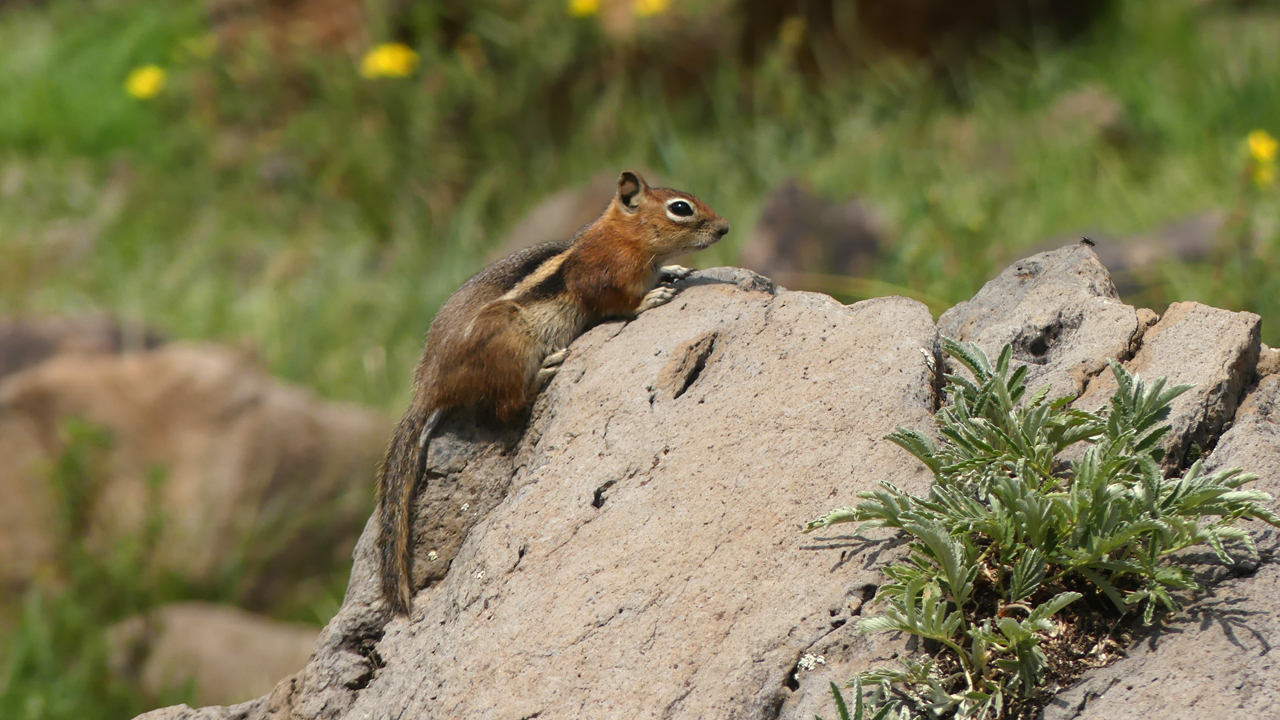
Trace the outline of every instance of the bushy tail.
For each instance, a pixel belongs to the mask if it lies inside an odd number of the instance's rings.
[[[380,521],[377,547],[380,561],[382,595],[396,614],[407,614],[412,598],[412,560],[410,547],[413,523],[412,506],[419,479],[425,475],[430,437],[443,414],[441,409],[421,410],[412,407],[401,420],[392,439],[379,472],[377,488]]]

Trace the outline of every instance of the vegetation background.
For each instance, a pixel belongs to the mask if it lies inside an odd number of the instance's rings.
[[[1076,13],[1040,24],[1017,14],[982,14],[1002,2],[956,2],[943,27],[875,25],[874,2],[727,0],[425,0],[273,1],[0,0],[0,315],[70,313],[104,309],[178,339],[214,340],[253,347],[273,373],[335,399],[363,402],[399,413],[427,324],[440,303],[490,256],[516,221],[551,193],[626,167],[649,168],[673,186],[693,191],[733,222],[734,232],[697,258],[701,265],[734,264],[771,191],[793,178],[834,202],[863,197],[887,219],[887,241],[868,275],[841,286],[852,301],[874,290],[925,298],[937,313],[968,296],[1026,249],[1089,232],[1122,239],[1204,212],[1221,211],[1227,219],[1210,253],[1191,262],[1163,262],[1147,269],[1132,302],[1161,310],[1172,300],[1193,300],[1280,317],[1280,206],[1274,140],[1280,125],[1280,2],[1187,0],[1068,3]],[[212,592],[139,581],[137,553],[108,568],[71,560],[73,583],[55,596],[31,591],[19,616],[0,621],[0,718],[121,718],[184,697],[148,697],[110,677],[98,635],[110,622],[162,601]],[[336,568],[327,594],[281,615],[322,624],[340,603],[347,568]],[[1280,323],[1264,323],[1264,342],[1280,345]],[[56,473],[88,472],[72,456]]]

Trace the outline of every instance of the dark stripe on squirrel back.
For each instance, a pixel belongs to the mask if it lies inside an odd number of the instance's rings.
[[[571,241],[555,241],[541,244],[522,250],[487,267],[468,281],[467,285],[477,284],[498,285],[507,291],[532,274],[544,263],[569,248]]]
[[[521,293],[520,294],[521,300],[535,302],[549,299],[562,295],[566,292],[567,288],[562,268]]]

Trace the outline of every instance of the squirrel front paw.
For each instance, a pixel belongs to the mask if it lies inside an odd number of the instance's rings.
[[[678,265],[663,266],[659,270],[659,282],[667,283],[682,280],[689,276],[693,271],[688,268]]]
[[[638,314],[665,304],[675,297],[677,290],[670,286],[659,286],[648,292],[644,297],[635,312]]]

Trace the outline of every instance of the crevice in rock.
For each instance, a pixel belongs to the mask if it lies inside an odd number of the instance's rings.
[[[385,662],[378,651],[377,646],[384,636],[384,626],[375,627],[367,625],[349,634],[344,635],[339,644],[340,648],[363,658],[365,667],[361,673],[343,685],[347,688],[354,691],[360,691],[367,687],[380,669],[385,667]]]
[[[799,665],[798,660],[788,672],[784,684],[785,687],[794,692],[799,690],[800,684],[798,679]]]
[[[1060,312],[1053,320],[1043,325],[1027,325],[1018,331],[1012,341],[1014,358],[1024,363],[1036,365],[1044,365],[1049,364],[1053,350],[1067,340],[1073,332],[1079,328],[1083,321],[1083,315],[1065,316]]]
[[[592,502],[592,506],[598,509],[603,507],[606,499],[606,491],[616,484],[617,480],[609,480],[596,488]]]
[[[693,357],[693,366],[686,376],[681,387],[675,394],[676,399],[682,395],[697,381],[707,364],[707,360],[715,348],[716,338],[714,334],[709,337],[707,342],[698,344],[695,349],[696,353]]]
[[[718,338],[717,332],[709,332],[694,340],[683,343],[672,351],[670,360],[660,372],[655,385],[673,400],[683,395],[698,379],[707,366],[710,357],[715,349]],[[651,405],[656,398],[655,392],[650,399]]]
[[[1148,308],[1136,309],[1137,325],[1135,331],[1130,337],[1125,347],[1114,359],[1122,365],[1129,363],[1140,351],[1147,331],[1159,320],[1159,316]],[[1109,358],[1102,358],[1087,362],[1083,362],[1077,367],[1072,370],[1072,375],[1077,385],[1076,393],[1078,398],[1084,396],[1088,392],[1091,382],[1109,370]]]
[[[785,696],[781,693],[776,693],[769,705],[762,709],[761,720],[776,720],[781,717],[782,709],[785,702]]]
[[[693,687],[688,687],[664,709],[661,717],[665,720],[676,717],[684,701],[693,690]]]
[[[941,332],[937,332],[930,353],[926,353],[926,359],[933,374],[931,381],[932,405],[930,412],[935,415],[941,408],[945,400],[946,372]]]

